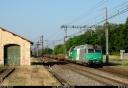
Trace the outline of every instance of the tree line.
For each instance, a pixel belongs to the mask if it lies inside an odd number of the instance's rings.
[[[68,54],[68,50],[73,46],[77,46],[87,44],[97,44],[102,46],[102,51],[105,55],[106,51],[106,38],[105,34],[106,36],[105,29],[106,31],[106,26],[105,24],[103,25],[99,25],[95,27],[95,30],[91,29],[87,29],[85,33],[81,35],[75,36],[71,38],[69,38],[66,42],[65,46],[63,45],[65,44],[60,44],[55,46],[54,49],[54,50],[49,49],[43,50],[48,52],[43,52],[45,53],[60,54],[64,54],[65,52],[65,47],[66,45],[66,51]],[[118,53],[119,55],[120,50],[126,50],[124,51],[128,52],[128,18],[127,18],[125,23],[123,24],[119,24],[109,23],[108,28],[108,37],[109,41],[108,39],[109,54],[116,54]],[[50,52],[48,51],[50,50]]]

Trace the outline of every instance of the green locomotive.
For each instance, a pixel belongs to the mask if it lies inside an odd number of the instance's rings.
[[[101,46],[97,45],[89,44],[84,44],[86,45],[75,46],[71,47],[69,51],[69,58],[67,59],[75,61],[76,63],[80,63],[86,66],[94,67],[95,66],[102,67],[103,65],[103,56]]]

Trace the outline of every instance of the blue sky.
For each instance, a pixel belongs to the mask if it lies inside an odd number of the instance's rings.
[[[120,8],[116,8],[114,7],[118,6],[126,2],[125,5],[128,5],[128,0],[0,0],[0,27],[2,27],[8,30],[26,38],[34,42],[37,42],[42,35],[44,36],[44,40],[49,40],[49,47],[53,47],[51,43],[52,43],[54,39],[55,43],[55,44],[62,43],[63,43],[63,38],[65,34],[64,30],[60,28],[61,26],[65,24],[68,25],[92,25],[98,22],[98,20],[97,19],[101,17],[105,17],[105,9],[103,8],[107,7],[109,11],[114,8],[116,9],[112,10],[115,11],[116,11]],[[127,17],[128,17],[128,12],[125,13],[109,20],[107,21],[114,23],[123,23],[125,22]],[[76,32],[76,31],[80,31],[77,29],[69,29],[67,32],[68,35],[70,35]],[[93,7],[95,6],[100,2],[104,3],[98,6],[100,7],[94,8]],[[82,18],[73,22],[71,22],[75,19],[79,18],[80,17]],[[48,45],[46,44],[48,43],[44,42],[44,46]],[[62,40],[59,42],[57,42],[57,40]]]

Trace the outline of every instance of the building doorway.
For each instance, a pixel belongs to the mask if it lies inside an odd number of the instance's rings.
[[[15,44],[8,44],[10,45],[5,45],[4,48],[4,65],[15,66],[19,66],[20,64],[20,46]]]

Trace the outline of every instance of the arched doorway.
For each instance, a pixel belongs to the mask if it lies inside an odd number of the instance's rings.
[[[4,48],[4,65],[18,66],[20,65],[20,46],[15,44],[8,44],[10,45],[5,45]]]

